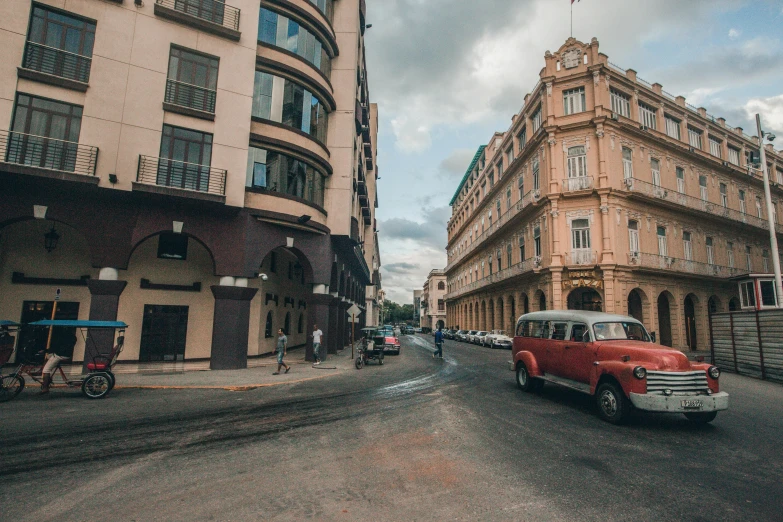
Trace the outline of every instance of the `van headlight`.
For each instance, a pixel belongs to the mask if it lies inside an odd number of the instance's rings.
[[[642,379],[646,378],[647,372],[645,368],[640,366],[638,366],[634,368],[633,373],[634,377],[641,380]]]
[[[708,374],[712,379],[716,379],[717,380],[720,376],[720,371],[718,367],[716,366],[711,366],[708,370]]]

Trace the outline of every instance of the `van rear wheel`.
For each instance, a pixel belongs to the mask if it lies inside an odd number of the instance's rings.
[[[530,376],[524,363],[520,361],[517,363],[516,372],[516,379],[518,388],[522,390],[522,391],[533,392],[540,390],[543,386],[543,380],[536,378]]]

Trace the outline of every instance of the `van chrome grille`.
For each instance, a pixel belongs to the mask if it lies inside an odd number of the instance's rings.
[[[669,389],[675,394],[692,394],[707,393],[708,389],[707,376],[705,371],[675,372],[647,371],[647,394],[653,394],[662,395],[665,389]]]

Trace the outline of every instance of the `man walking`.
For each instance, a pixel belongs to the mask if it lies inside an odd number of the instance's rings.
[[[290,370],[290,367],[284,361],[284,357],[287,351],[287,338],[282,329],[278,329],[277,350],[277,360],[278,366],[277,371],[272,374],[275,375],[279,375],[282,367],[285,367],[285,371],[286,375]]]
[[[436,350],[433,354],[433,358],[439,356],[442,360],[443,356],[442,349],[444,337],[440,326],[438,329],[435,334],[435,338]]]
[[[323,359],[320,352],[320,348],[322,340],[323,332],[318,328],[317,324],[314,324],[314,329],[311,335],[313,339],[313,356],[315,361],[313,365],[320,365]]]

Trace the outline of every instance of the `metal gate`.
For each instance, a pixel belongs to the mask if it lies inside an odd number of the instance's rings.
[[[742,311],[710,314],[711,352],[713,363],[723,370],[783,383],[783,309],[757,311]]]

